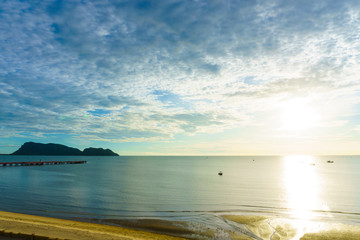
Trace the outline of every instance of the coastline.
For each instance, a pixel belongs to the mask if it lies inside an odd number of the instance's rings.
[[[11,238],[41,240],[49,239],[68,240],[86,240],[90,239],[97,240],[143,240],[147,239],[152,240],[182,240],[186,238],[176,237],[127,228],[100,224],[83,222],[53,218],[30,215],[0,211],[0,240],[4,235],[4,239]]]
[[[348,225],[340,223],[331,223],[315,221],[297,219],[279,218],[275,218],[263,216],[227,215],[222,216],[228,220],[244,225],[260,239],[269,239],[276,240],[274,239],[289,240],[293,239],[306,240],[355,240],[360,239],[360,226],[354,225]]]
[[[185,229],[170,221],[154,220],[141,220],[137,226],[133,225],[128,222],[123,222],[123,226],[117,226],[46,217],[16,213],[0,211],[0,240],[8,240],[15,239],[22,240],[26,239],[39,240],[86,240],[90,239],[97,240],[178,240],[190,239],[159,233],[155,233],[159,227],[175,235],[180,231]],[[223,218],[243,226],[252,234],[241,234],[229,231],[226,239],[235,239],[239,240],[254,239],[274,239],[288,240],[292,239],[309,240],[321,240],[325,239],[332,240],[338,239],[342,240],[351,240],[360,239],[360,226],[337,223],[331,223],[304,221],[294,219],[278,218],[273,218],[265,216],[241,215],[224,215]],[[138,230],[142,224],[147,230]],[[212,237],[204,232],[203,237]],[[105,223],[111,224],[111,221]]]

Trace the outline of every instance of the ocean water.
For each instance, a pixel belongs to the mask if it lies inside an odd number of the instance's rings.
[[[54,217],[121,224],[135,220],[171,221],[183,224],[200,234],[192,238],[201,239],[231,239],[226,235],[200,236],[203,228],[238,231],[248,235],[245,228],[223,219],[221,215],[259,215],[327,222],[338,222],[346,224],[360,225],[360,156],[238,156],[230,157],[216,156],[190,157],[148,156],[92,157],[26,156],[0,156],[0,162],[21,161],[53,161],[86,160],[87,164],[19,167],[0,167],[0,210]],[[222,176],[217,175],[219,171],[223,172]]]

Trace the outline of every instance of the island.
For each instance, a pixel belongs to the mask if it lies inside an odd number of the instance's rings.
[[[82,151],[76,148],[70,147],[64,145],[52,143],[45,144],[32,142],[25,142],[19,149],[10,155],[39,155],[62,156],[120,156],[116,153],[115,153],[109,149],[97,148],[86,148]]]

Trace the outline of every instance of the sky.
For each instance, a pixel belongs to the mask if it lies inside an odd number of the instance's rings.
[[[360,154],[360,1],[356,0],[262,0],[213,1],[197,0],[171,0],[139,1],[135,0],[63,1],[31,1],[1,0],[0,5],[0,153],[11,153],[19,148],[24,142],[57,143],[79,148],[94,147],[109,148],[121,155],[278,155],[301,154],[323,155],[340,154]]]

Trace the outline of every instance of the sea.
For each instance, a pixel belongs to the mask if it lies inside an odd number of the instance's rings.
[[[0,162],[45,161],[87,161],[87,164],[0,167],[0,210],[21,213],[125,226],[195,239],[230,239],[229,230],[252,236],[245,226],[231,222],[222,216],[227,215],[266,216],[277,218],[347,224],[360,226],[360,156],[309,156],[305,155],[281,156],[128,156],[106,157],[40,156],[21,156],[1,155]],[[174,224],[183,230],[166,232],[168,222]]]

